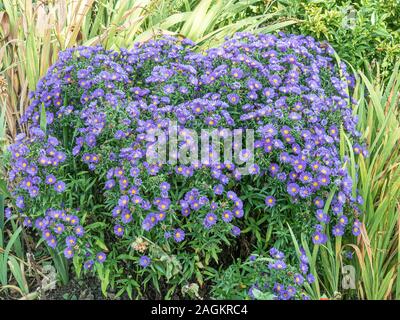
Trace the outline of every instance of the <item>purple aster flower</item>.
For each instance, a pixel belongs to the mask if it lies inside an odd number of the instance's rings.
[[[260,132],[265,136],[263,137],[269,138],[273,138],[277,133],[277,131],[274,125],[270,124],[268,124],[264,126],[260,128],[259,127]]]
[[[149,231],[155,226],[157,222],[157,218],[155,214],[154,213],[150,213],[150,214],[146,216],[142,223],[142,228],[147,231]]]
[[[236,193],[233,191],[228,191],[227,194],[228,199],[233,200],[233,201],[238,198]]]
[[[7,207],[8,208],[5,208],[4,212],[6,219],[10,219],[12,215],[12,213],[11,208]]]
[[[170,188],[170,184],[167,182],[162,182],[160,185],[160,189],[163,191],[168,191]]]
[[[79,223],[79,218],[76,216],[73,215],[69,216],[69,221],[71,225],[78,225]]]
[[[268,79],[271,85],[275,87],[281,86],[280,85],[282,82],[282,78],[281,80],[280,76],[276,75],[273,75],[268,78]]]
[[[317,208],[323,208],[324,206],[324,200],[322,198],[318,197],[316,197],[313,202]]]
[[[64,255],[67,259],[71,259],[74,255],[74,252],[72,247],[67,247],[64,251]]]
[[[34,186],[29,189],[29,194],[31,198],[37,197],[39,194],[39,188],[36,186]]]
[[[132,203],[137,204],[138,204],[142,203],[143,199],[142,197],[137,196],[133,196],[132,199]]]
[[[48,240],[52,235],[53,234],[49,231],[51,230],[46,229],[44,231],[43,229],[42,235],[45,240]]]
[[[223,185],[221,184],[219,184],[213,188],[214,193],[218,195],[221,195],[223,193],[224,189]]]
[[[279,295],[279,300],[290,300],[290,295],[288,291],[286,290],[282,290]]]
[[[261,173],[260,172],[260,168],[257,164],[253,164],[249,166],[248,170],[249,174],[253,175]]]
[[[244,210],[241,208],[234,208],[232,211],[235,217],[238,218],[242,218],[244,215]]]
[[[118,201],[118,205],[123,208],[127,207],[130,201],[128,196],[124,195],[126,196],[122,196]]]
[[[308,264],[309,262],[309,261],[304,249],[302,248],[300,248],[300,254],[301,252],[300,258],[301,262],[305,264]]]
[[[325,175],[318,175],[318,181],[320,185],[325,186],[329,185],[330,181],[330,180],[329,176]]]
[[[133,187],[128,190],[130,191],[128,191],[131,196],[134,196],[138,194],[138,188],[135,186],[133,186]]]
[[[290,194],[288,195],[294,196],[298,194],[300,188],[299,187],[296,183],[291,183],[287,185],[287,192]]]
[[[121,168],[115,168],[114,171],[114,176],[120,178],[124,175],[124,170]]]
[[[65,226],[61,223],[57,224],[56,224],[54,228],[54,232],[58,234],[60,234],[64,232],[65,228]]]
[[[175,91],[175,87],[172,85],[165,85],[163,89],[164,93],[168,95],[174,93]]]
[[[91,270],[94,264],[94,261],[93,260],[89,260],[85,262],[84,265],[84,269],[87,270]]]
[[[234,105],[238,104],[238,103],[240,99],[238,95],[237,94],[231,93],[232,94],[228,94],[227,97],[228,101],[232,104]]]
[[[76,237],[72,236],[68,236],[65,241],[66,242],[66,246],[69,247],[74,247],[76,245],[77,241],[76,242]]]
[[[83,227],[78,225],[78,227],[77,225],[74,229],[75,234],[79,237],[82,237],[84,234],[84,229]]]
[[[124,227],[118,224],[119,225],[115,225],[114,228],[114,234],[119,237],[122,237],[124,234]]]
[[[241,79],[243,76],[243,71],[239,68],[232,68],[231,73],[231,75],[234,77],[232,78]]]
[[[25,227],[32,227],[32,220],[30,218],[26,217],[25,218],[23,224]]]
[[[121,190],[125,190],[128,186],[129,184],[129,180],[125,177],[121,177],[119,180],[119,185]]]
[[[16,199],[16,206],[20,209],[24,209],[25,207],[24,197],[22,196],[18,196]]]
[[[291,286],[288,286],[287,289],[287,291],[290,297],[292,297],[296,294],[297,290],[296,291],[295,287]]]
[[[118,206],[117,206],[113,208],[112,213],[112,217],[114,217],[114,218],[119,216],[120,215],[122,211],[122,207]]]
[[[30,165],[26,170],[29,175],[34,176],[38,173],[38,167],[35,165]]]
[[[132,221],[132,215],[130,211],[128,210],[123,210],[123,212],[121,214],[121,218],[122,222],[126,224]]]
[[[294,283],[296,283],[298,285],[302,285],[304,282],[304,277],[300,274],[295,274],[294,277]]]
[[[182,208],[181,212],[183,216],[188,216],[190,213],[190,208],[188,207],[184,207],[186,208]]]
[[[112,189],[115,185],[116,184],[114,179],[110,179],[106,181],[104,189],[105,188],[107,190],[108,190]]]
[[[130,176],[133,177],[137,177],[140,173],[140,169],[136,167],[132,167],[130,170]]]
[[[96,258],[99,263],[103,263],[106,259],[106,254],[104,252],[100,252],[96,254]]]
[[[208,213],[205,217],[203,223],[203,225],[207,228],[209,228],[216,224],[217,220],[217,216],[213,213]]]
[[[275,163],[271,163],[269,167],[269,170],[272,176],[274,176],[278,173],[280,169],[279,165]]]
[[[249,297],[253,300],[255,299],[254,290],[254,289],[258,289],[257,285],[253,285],[249,288],[248,293]]]
[[[29,178],[27,178],[23,180],[20,186],[21,186],[22,189],[29,190],[33,187],[33,180]]]
[[[359,236],[361,234],[361,230],[359,224],[355,222],[352,228],[352,234],[355,236]]]
[[[312,182],[313,178],[311,174],[310,173],[305,171],[300,174],[300,177],[299,177],[302,182],[307,184]]]
[[[244,149],[239,152],[239,159],[244,162],[247,162],[250,158],[251,160],[252,154],[252,152],[251,151],[247,149]]]
[[[283,172],[281,172],[276,175],[276,176],[278,180],[283,182],[286,181],[287,177],[287,174]]]
[[[148,256],[144,255],[140,257],[139,261],[139,265],[144,268],[145,268],[150,265],[151,261],[151,260]]]
[[[316,213],[316,216],[319,222],[327,224],[325,223],[328,223],[330,221],[330,217],[326,214],[325,213],[322,209],[318,209]]]
[[[218,207],[218,203],[214,202],[211,202],[210,207],[211,210],[213,211],[217,209]]]
[[[236,237],[240,235],[241,232],[240,228],[236,226],[232,226],[231,231],[232,235]]]
[[[50,236],[47,240],[46,243],[47,241],[48,246],[54,249],[54,247],[55,249],[57,245],[57,241],[55,237],[54,236]]]
[[[241,209],[243,208],[243,202],[240,198],[236,197],[238,198],[233,199],[235,207]]]
[[[299,173],[303,172],[306,168],[306,162],[302,161],[297,161],[297,162],[294,166],[294,170],[298,173]]]
[[[66,186],[64,182],[63,181],[60,181],[56,182],[54,186],[54,190],[59,193],[61,193],[65,190]]]
[[[179,229],[175,229],[173,233],[173,236],[176,242],[182,242],[185,238],[185,232],[181,229],[177,228]]]
[[[232,221],[233,217],[233,213],[231,211],[227,210],[225,210],[222,214],[222,220],[226,222],[228,222]]]
[[[78,79],[82,79],[87,77],[89,73],[90,72],[86,69],[80,69],[79,71],[78,69],[77,75]]]
[[[307,282],[311,284],[314,282],[315,282],[315,278],[313,274],[309,273],[307,276]]]
[[[55,156],[56,160],[57,158],[57,163],[59,162],[61,163],[65,161],[66,157],[66,155],[62,152],[57,152]]]
[[[314,233],[312,239],[314,244],[322,244],[326,243],[327,239],[327,236],[324,234],[318,231]]]
[[[18,160],[16,162],[16,167],[23,171],[27,170],[27,169],[29,165],[28,161],[24,158],[18,158]]]
[[[269,207],[274,207],[276,201],[274,197],[272,196],[267,196],[265,199],[265,204]]]
[[[57,180],[55,176],[51,174],[49,175],[47,175],[45,180],[46,184],[52,185],[57,182]]]
[[[46,227],[48,223],[46,222],[47,221],[41,218],[37,218],[39,219],[36,219],[35,223],[35,227],[38,229],[43,231]]]
[[[339,217],[338,220],[339,224],[343,226],[346,226],[348,223],[348,218],[344,215],[343,215]]]
[[[157,212],[159,213],[155,214],[157,221],[158,222],[165,220],[166,216],[166,213],[164,212]]]
[[[275,90],[272,88],[266,88],[263,90],[263,94],[267,99],[271,99],[275,97]]]
[[[171,202],[169,199],[161,199],[159,203],[158,202],[157,206],[160,211],[167,211],[169,209]]]
[[[308,272],[308,264],[302,263],[300,263],[300,271],[304,274]]]
[[[279,270],[281,270],[286,269],[287,265],[286,264],[283,260],[278,260],[273,264],[273,268]]]
[[[273,258],[281,260],[285,258],[285,257],[284,253],[280,251],[275,248],[273,248],[270,250],[270,254]]]
[[[171,236],[171,232],[167,231],[164,233],[164,238],[167,239],[171,238],[172,234]]]

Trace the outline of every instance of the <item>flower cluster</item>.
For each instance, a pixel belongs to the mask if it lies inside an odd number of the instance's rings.
[[[16,206],[20,209],[25,209],[25,195],[31,198],[35,198],[39,196],[40,190],[40,186],[48,193],[61,193],[65,191],[66,185],[62,180],[57,180],[54,174],[64,162],[66,159],[66,153],[60,150],[58,139],[50,135],[46,137],[44,132],[39,128],[31,128],[32,138],[25,140],[25,134],[18,135],[15,143],[9,147],[13,167],[9,172],[9,181],[17,184],[19,194],[16,200]],[[29,148],[28,144],[35,144],[35,148]],[[40,146],[34,143],[40,140]]]
[[[305,293],[304,288],[305,283],[311,284],[316,280],[312,273],[308,273],[309,268],[308,263],[308,258],[303,248],[300,249],[300,265],[298,269],[287,265],[285,262],[285,256],[283,252],[278,250],[275,248],[271,248],[269,252],[270,258],[266,258],[261,256],[251,255],[250,257],[250,261],[254,268],[260,268],[259,263],[261,266],[263,276],[258,279],[256,283],[252,285],[248,291],[249,296],[253,299],[259,299],[266,295],[267,291],[271,295],[273,299],[282,300],[295,300],[297,299],[308,300],[309,296]],[[269,260],[267,266],[267,270],[264,270],[266,262],[265,260]]]
[[[309,261],[304,249],[301,248],[298,256],[300,263],[298,267],[290,263],[290,256],[286,257],[284,253],[273,246],[266,254],[261,254],[253,253],[244,261],[238,261],[229,266],[220,276],[213,280],[214,283],[211,290],[211,297],[218,299],[241,299],[264,300],[309,300],[310,285],[316,281],[315,277],[309,270]]]
[[[97,261],[102,264],[107,258],[101,246],[97,246],[100,238],[110,241],[107,249],[125,252],[130,240],[143,236],[162,246],[188,254],[195,245],[203,256],[208,249],[238,235],[243,215],[269,215],[281,213],[283,207],[294,214],[294,222],[300,217],[316,223],[312,238],[315,244],[324,244],[329,233],[341,237],[348,228],[357,236],[360,229],[358,205],[363,201],[357,194],[354,178],[347,171],[350,161],[340,153],[339,141],[344,134],[356,143],[360,136],[356,129],[357,120],[352,114],[352,101],[349,94],[354,82],[343,64],[337,66],[330,46],[320,44],[310,37],[282,34],[278,35],[241,33],[228,40],[222,45],[202,53],[195,52],[191,40],[180,40],[170,37],[135,45],[133,49],[116,52],[97,47],[80,47],[64,50],[30,97],[32,102],[22,120],[29,125],[29,136],[19,135],[15,144],[10,147],[11,157],[9,175],[10,186],[15,197],[15,206],[25,219],[25,224],[40,230],[50,247],[59,249],[69,259],[78,251],[88,269]],[[208,150],[210,160],[205,162],[195,161],[182,165],[171,155],[168,162],[148,161],[146,155],[154,149],[157,130],[167,130],[176,121],[180,135],[179,150],[196,150],[196,143],[189,134],[190,130],[212,129],[221,137],[226,137],[226,129],[252,129],[255,133],[254,150],[234,145],[242,162],[254,159],[245,175],[239,169],[239,165],[229,160],[213,161],[218,151],[212,147]],[[77,188],[82,175],[88,179],[93,196],[90,203],[79,203],[70,194],[81,192]],[[147,268],[153,259],[143,254],[137,264]],[[366,147],[355,143],[353,153],[367,155]],[[279,268],[279,259],[271,268]],[[293,294],[284,289],[288,298]],[[95,227],[101,225],[101,234]]]

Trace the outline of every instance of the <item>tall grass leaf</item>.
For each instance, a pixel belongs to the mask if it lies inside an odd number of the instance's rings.
[[[192,12],[188,19],[183,26],[179,32],[184,35],[190,39],[195,40],[199,38],[199,34],[198,30],[203,30],[204,26],[203,22],[209,8],[213,0],[203,0],[198,4]]]
[[[4,229],[5,221],[5,214],[4,209],[5,211],[4,202],[4,197],[0,192],[0,231],[1,235]],[[3,245],[2,241],[0,241],[0,247],[4,246]]]
[[[265,27],[263,27],[257,30],[258,33],[270,33],[275,31],[280,30],[288,26],[298,23],[298,21],[296,20],[288,20],[284,21],[272,24]]]
[[[40,127],[43,132],[46,132],[47,124],[46,110],[43,103],[40,110]]]
[[[9,256],[9,254],[14,243],[17,239],[23,228],[19,227],[11,236],[7,243],[5,250],[1,253],[0,254],[0,281],[4,287],[7,283],[8,278],[7,280],[8,269],[7,265]],[[3,237],[3,235],[0,236]]]
[[[65,258],[65,257],[53,250],[54,249],[49,248],[49,252],[52,258],[52,260],[57,271],[61,281],[63,285],[66,285],[69,281],[69,273],[68,262]]]
[[[10,270],[18,284],[18,286],[21,290],[24,295],[28,294],[29,290],[27,282],[25,275],[24,265],[19,263],[18,262],[15,257],[11,256],[10,255],[8,263],[10,268]]]

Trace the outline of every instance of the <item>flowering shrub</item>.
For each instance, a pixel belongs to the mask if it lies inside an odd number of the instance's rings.
[[[366,153],[365,148],[356,142],[360,135],[355,128],[357,120],[353,115],[349,94],[354,82],[343,64],[337,67],[330,45],[317,43],[312,38],[294,35],[264,35],[238,34],[221,46],[202,53],[195,52],[192,41],[168,38],[135,45],[132,50],[111,51],[98,47],[80,47],[66,50],[39,83],[23,120],[29,126],[29,136],[19,135],[8,156],[9,182],[15,201],[11,206],[18,210],[26,226],[32,226],[41,233],[47,244],[74,262],[75,269],[95,270],[105,285],[124,286],[130,295],[133,288],[140,290],[138,281],[151,282],[158,288],[161,276],[172,286],[179,286],[195,279],[203,283],[203,271],[213,260],[217,263],[222,250],[236,241],[243,228],[274,226],[273,236],[277,237],[289,221],[295,231],[308,233],[316,244],[324,244],[329,232],[339,237],[349,228],[355,236],[359,234],[358,207],[360,201],[347,168],[350,162],[340,151],[341,132],[354,142],[354,153]],[[228,129],[254,130],[255,139],[253,147],[242,148],[242,143],[233,143],[233,149],[238,155],[238,161],[227,160],[215,161],[218,150],[214,145],[207,150],[208,160],[180,164],[176,152],[166,161],[150,161],[148,155],[154,153],[158,131],[168,132],[164,139],[169,141],[173,138],[169,127],[177,122],[179,152],[194,151],[197,144],[190,132],[211,129],[214,135],[225,138]],[[247,171],[240,170],[239,163],[248,163]]]
[[[231,265],[221,276],[214,279],[215,284],[211,292],[212,296],[217,299],[246,299],[269,300],[306,300],[310,299],[305,290],[305,285],[314,283],[315,279],[312,273],[308,273],[309,268],[308,259],[303,249],[301,249],[300,258],[300,264],[299,268],[289,265],[285,261],[285,254],[275,248],[271,248],[268,256],[252,254],[246,262]]]

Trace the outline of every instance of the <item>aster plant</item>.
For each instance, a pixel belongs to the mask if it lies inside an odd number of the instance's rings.
[[[160,278],[166,278],[169,285],[177,287],[194,280],[202,284],[204,268],[218,262],[223,249],[240,242],[242,229],[273,227],[272,236],[277,242],[288,221],[296,233],[306,233],[315,244],[324,244],[328,236],[359,235],[360,227],[358,206],[362,201],[355,187],[356,177],[349,174],[350,162],[342,151],[340,143],[344,136],[354,143],[354,152],[366,155],[367,151],[360,141],[349,93],[355,83],[343,64],[337,65],[332,48],[309,37],[281,34],[277,35],[240,33],[234,36],[218,47],[198,53],[193,42],[169,37],[137,44],[130,50],[111,51],[98,47],[77,47],[61,52],[58,60],[38,83],[36,91],[30,94],[31,103],[22,120],[29,127],[29,135],[20,134],[7,155],[9,188],[14,196],[9,208],[18,212],[27,227],[32,227],[41,234],[48,245],[90,272],[97,272],[104,281],[104,267],[111,271],[114,285],[129,274],[152,282],[157,288]],[[179,141],[179,149],[194,150],[196,142],[188,135],[189,130],[213,129],[215,134],[224,137],[225,130],[242,129],[253,130],[255,135],[254,149],[240,149],[239,156],[241,162],[253,161],[245,175],[233,161],[176,163],[172,157],[166,162],[149,162],[146,154],[155,146],[155,131],[168,129],[175,122],[184,140]],[[212,157],[218,150],[211,148],[208,152]]]

